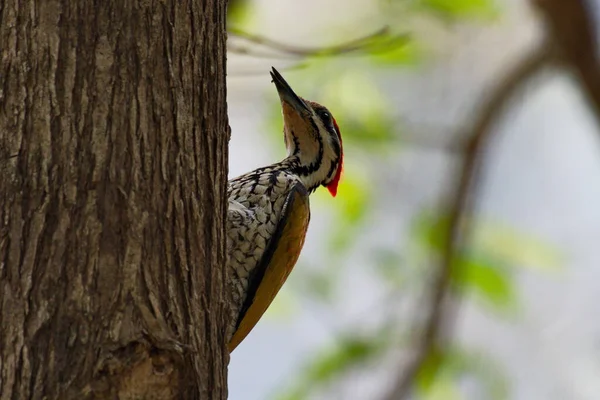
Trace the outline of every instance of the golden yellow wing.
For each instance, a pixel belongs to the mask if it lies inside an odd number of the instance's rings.
[[[250,283],[248,289],[248,294],[239,316],[237,328],[228,345],[231,353],[255,326],[269,306],[289,275],[295,264],[302,249],[310,218],[309,195],[306,188],[299,182],[290,191],[283,206],[281,218]]]

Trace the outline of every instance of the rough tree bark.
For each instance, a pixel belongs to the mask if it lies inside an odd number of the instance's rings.
[[[0,0],[0,387],[1,399],[83,399],[87,398],[158,399],[225,399],[227,354],[223,336],[226,185],[228,132],[225,82],[226,0],[55,0],[33,1]]]

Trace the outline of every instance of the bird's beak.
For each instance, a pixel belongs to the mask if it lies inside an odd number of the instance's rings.
[[[296,94],[285,80],[278,71],[273,67],[271,73],[272,81],[275,85],[279,95],[281,101],[286,103],[299,113],[302,114],[306,112],[310,112],[310,110],[304,101]]]

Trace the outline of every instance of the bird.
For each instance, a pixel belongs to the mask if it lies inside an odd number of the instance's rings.
[[[233,351],[245,338],[258,322],[285,282],[297,261],[303,246],[310,219],[309,195],[323,185],[332,196],[336,196],[343,168],[343,150],[341,132],[335,119],[327,108],[317,103],[299,97],[276,69],[272,68],[270,74],[280,100],[283,119],[283,134],[287,155],[283,160],[252,171],[228,181],[228,209],[226,222],[228,279],[226,283],[228,292],[229,318],[226,331],[229,352]]]

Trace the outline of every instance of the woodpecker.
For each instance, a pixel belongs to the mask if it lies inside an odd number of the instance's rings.
[[[322,105],[299,97],[276,69],[272,68],[271,75],[280,99],[284,124],[283,134],[288,156],[281,161],[255,170],[228,181],[227,249],[228,253],[230,321],[227,333],[229,352],[233,351],[254,327],[267,309],[293,269],[303,246],[310,218],[309,195],[319,187],[324,185],[335,198],[343,167],[343,150],[340,130],[330,111]]]

